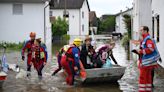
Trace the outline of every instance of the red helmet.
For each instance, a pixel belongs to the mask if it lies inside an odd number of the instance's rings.
[[[31,32],[30,35],[30,37],[35,37],[36,35],[36,33],[35,32]]]

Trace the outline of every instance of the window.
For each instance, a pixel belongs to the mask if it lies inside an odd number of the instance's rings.
[[[23,13],[23,5],[21,4],[13,4],[13,15],[22,15]]]
[[[68,18],[69,16],[69,12],[65,10],[63,12],[63,17],[64,17]]]
[[[53,16],[53,12],[51,10],[49,13],[50,17],[52,17]]]
[[[84,31],[84,23],[82,26],[82,31]]]
[[[160,33],[159,35],[160,31],[159,33],[160,29],[159,30],[160,26],[160,23],[159,25],[160,19],[159,15],[158,14],[156,18],[157,20],[157,42],[161,41],[160,40],[159,37],[160,39]]]
[[[84,12],[82,12],[82,18],[84,18]]]

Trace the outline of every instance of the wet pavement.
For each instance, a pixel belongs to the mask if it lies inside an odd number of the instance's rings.
[[[130,61],[126,60],[126,53],[123,47],[121,46],[120,41],[117,41],[116,46],[113,51],[114,53],[114,55],[119,65],[125,66],[127,67],[125,71],[125,73],[121,80],[118,81],[118,85],[117,83],[113,84],[107,83],[97,83],[85,85],[81,85],[69,86],[65,84],[64,79],[62,79],[60,73],[56,74],[58,75],[52,77],[51,74],[56,66],[57,66],[56,59],[55,57],[54,57],[52,62],[48,62],[43,71],[43,80],[40,82],[37,77],[36,72],[32,66],[32,75],[30,80],[25,77],[25,72],[26,74],[25,68],[26,64],[25,63],[21,61],[20,54],[20,52],[8,52],[6,55],[8,63],[13,64],[18,64],[21,68],[22,69],[20,73],[12,72],[14,71],[9,71],[7,80],[4,83],[2,87],[1,89],[0,87],[0,92],[123,92],[137,92],[138,86],[138,81],[137,83],[138,77],[138,70],[134,61]],[[156,75],[155,78],[154,83],[155,85],[154,92],[164,92],[164,79],[161,78]],[[0,59],[1,57],[1,56],[2,52],[0,55]]]

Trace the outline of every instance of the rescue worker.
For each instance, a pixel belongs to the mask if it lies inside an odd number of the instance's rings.
[[[154,91],[152,89],[152,70],[157,67],[158,67],[157,59],[158,61],[160,58],[160,56],[155,43],[153,39],[150,37],[149,32],[149,28],[147,26],[143,26],[140,28],[141,36],[142,34],[142,39],[140,43],[140,49],[138,50],[133,50],[131,51],[139,55],[139,66],[138,66],[140,71],[139,80],[139,92],[150,92]]]
[[[62,55],[66,53],[66,52],[70,46],[71,45],[64,45],[58,52],[56,56],[57,56],[58,66],[57,70],[56,68],[55,70],[52,74],[53,77],[56,73],[58,73],[62,68],[61,63],[61,59]]]
[[[32,47],[32,62],[34,66],[34,67],[37,71],[38,75],[38,79],[41,80],[42,80],[42,70],[46,64],[46,60],[47,61],[45,48],[41,46],[41,39],[39,38],[34,41],[34,45]]]
[[[115,42],[111,41],[113,42],[108,43],[110,44],[105,44],[100,46],[95,50],[97,54],[96,58],[97,62],[96,60],[97,66],[99,68],[103,67],[102,66],[106,61],[106,60],[111,58],[116,65],[118,64],[115,58],[114,58],[112,49],[115,47]]]
[[[85,69],[89,69],[93,67],[93,56],[95,52],[95,50],[94,50],[92,45],[91,44],[92,39],[88,36],[85,38],[85,42],[82,46],[80,54],[80,60],[81,60],[83,65]]]
[[[67,84],[69,85],[73,85],[74,83],[74,79],[75,75],[78,75],[79,74],[80,66],[79,62],[80,60],[80,51],[78,47],[81,45],[81,39],[77,38],[75,39],[74,40],[72,45],[70,45],[70,46],[66,52],[62,57],[61,60],[61,64],[62,66],[65,70],[67,74],[66,81]]]
[[[27,49],[27,77],[30,77],[31,75],[30,71],[31,72],[32,56],[32,52],[31,50],[33,43],[34,45],[35,36],[36,38],[36,33],[35,32],[31,32],[30,35],[30,40],[26,41],[23,47],[21,53],[23,62],[25,59],[25,54],[24,54]]]

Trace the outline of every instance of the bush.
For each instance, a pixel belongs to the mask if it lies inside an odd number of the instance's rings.
[[[64,34],[62,37],[63,40],[70,40],[70,35]]]
[[[58,17],[52,24],[52,35],[53,37],[57,36],[61,36],[65,34],[67,34],[68,28],[68,22],[65,18],[63,19],[60,17]]]
[[[0,48],[2,49],[5,43],[7,48],[7,49],[12,50],[21,50],[21,49],[23,46],[24,42],[14,43],[2,42],[0,42]]]
[[[129,44],[130,39],[127,33],[125,34],[124,35],[121,41],[122,42],[122,46],[126,48],[127,48],[127,47]]]

